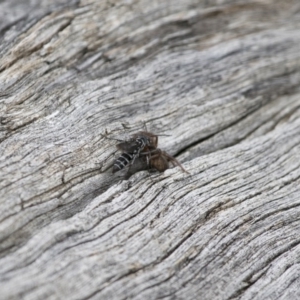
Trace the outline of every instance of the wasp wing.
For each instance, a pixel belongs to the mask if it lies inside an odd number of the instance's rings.
[[[117,149],[121,150],[128,153],[134,153],[135,150],[138,149],[139,145],[134,141],[125,141],[120,143],[119,143],[116,145]]]

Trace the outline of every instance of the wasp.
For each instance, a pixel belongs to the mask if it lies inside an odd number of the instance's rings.
[[[112,172],[114,173],[123,169],[128,166],[132,166],[137,158],[140,156],[141,152],[146,148],[148,152],[157,148],[158,142],[158,136],[150,132],[145,131],[141,131],[131,136],[133,137],[128,141],[124,141],[116,145],[119,150],[124,151],[116,160],[114,163]]]
[[[188,173],[178,161],[174,157],[170,155],[166,152],[158,148],[158,137],[159,136],[147,131],[141,131],[131,136],[133,137],[128,141],[123,141],[115,146],[123,152],[115,161],[113,167],[113,173],[118,172],[126,167],[130,167],[129,168],[135,164],[135,172],[145,169],[152,170],[156,170],[162,172],[169,168],[169,162],[175,166],[179,166],[182,170],[184,172]]]

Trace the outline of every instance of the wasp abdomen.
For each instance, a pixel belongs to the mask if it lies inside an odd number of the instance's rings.
[[[114,173],[123,169],[133,160],[134,155],[132,154],[126,153],[122,153],[120,157],[115,161],[112,172]]]

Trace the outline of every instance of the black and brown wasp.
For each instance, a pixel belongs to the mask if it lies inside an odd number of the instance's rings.
[[[128,141],[123,141],[115,146],[123,152],[115,161],[113,167],[113,173],[117,172],[127,167],[130,169],[134,164],[137,165],[136,170],[141,170],[145,169],[152,170],[156,170],[162,172],[169,168],[169,161],[175,166],[179,166],[184,172],[188,173],[178,161],[173,157],[161,149],[157,148],[158,144],[158,137],[159,136],[147,131],[141,131],[131,136],[133,137]]]
[[[146,131],[141,131],[131,136],[133,137],[128,141],[124,141],[116,145],[119,150],[124,151],[118,158],[114,163],[113,168],[113,173],[121,170],[128,166],[128,167],[132,166],[136,159],[140,156],[142,151],[146,148],[149,151],[156,149],[158,142],[158,136]]]

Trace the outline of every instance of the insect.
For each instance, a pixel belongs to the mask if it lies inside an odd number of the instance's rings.
[[[121,143],[117,144],[116,147],[123,152],[115,161],[114,163],[112,172],[114,173],[122,170],[128,167],[127,175],[132,174],[138,171],[147,169],[149,170],[156,170],[162,172],[169,168],[169,161],[175,166],[179,166],[182,170],[184,172],[188,173],[178,161],[174,157],[170,155],[166,152],[158,148],[158,137],[159,136],[147,131],[140,131],[133,135],[132,135],[129,141],[121,141]],[[133,170],[129,171],[132,166],[134,166]]]
[[[128,166],[133,165],[137,157],[139,157],[142,150],[146,148],[148,152],[153,150],[157,148],[158,142],[158,136],[150,132],[145,131],[141,131],[131,136],[133,137],[128,141],[124,141],[116,145],[117,149],[124,151],[116,160],[114,163],[112,172],[114,173],[123,169]]]

